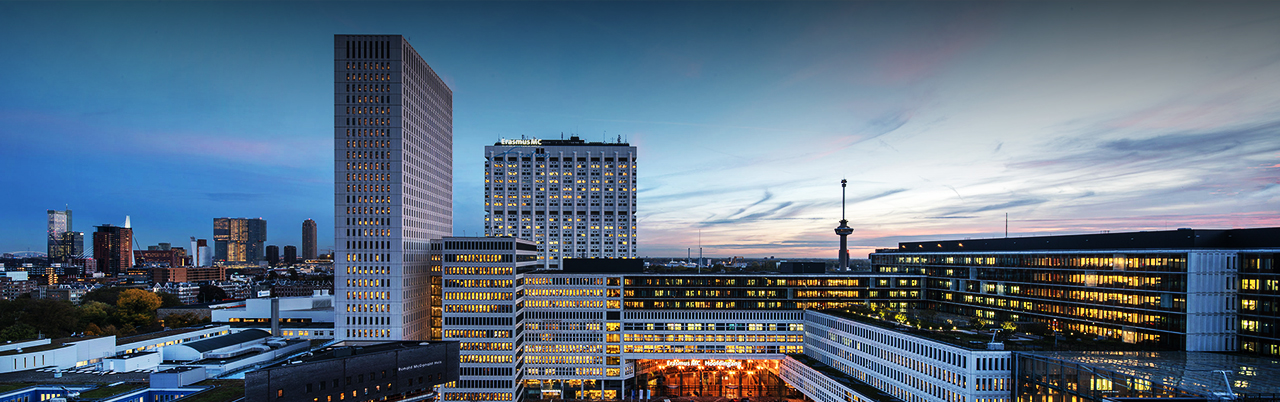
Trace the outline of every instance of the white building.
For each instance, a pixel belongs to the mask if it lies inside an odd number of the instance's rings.
[[[334,35],[335,171],[335,258],[336,327],[339,339],[359,341],[428,340],[431,336],[429,241],[452,234],[452,92],[401,35]]]
[[[562,258],[634,258],[636,254],[636,170],[637,148],[626,143],[586,142],[575,136],[567,140],[528,139],[503,141],[485,147],[486,167],[486,231],[485,236],[509,236],[532,240],[537,244],[544,268],[559,269]]]
[[[332,322],[334,318],[333,306],[334,296],[325,291],[317,291],[311,296],[269,298],[254,298],[244,300],[243,306],[211,310],[211,321],[218,323],[230,323],[253,322],[269,323],[272,316],[272,300],[278,300],[278,318],[284,323]]]
[[[910,334],[842,316],[814,311],[805,311],[805,354],[821,363],[906,402],[1008,402],[1012,385],[1011,372],[1011,351],[973,349]],[[780,376],[814,400],[835,402],[846,400],[843,395],[838,395],[829,387],[806,387],[798,384],[822,383],[821,374],[793,363],[784,365]]]
[[[521,364],[521,323],[519,319],[522,302],[524,272],[537,268],[536,249],[531,241],[511,238],[447,237],[432,244],[433,249],[439,250],[442,269],[443,340],[460,341],[459,381],[442,391],[442,400],[515,400],[519,398],[522,379]]]
[[[52,368],[63,369],[79,367],[100,362],[102,358],[114,355],[115,336],[85,338],[41,339],[0,344],[0,373],[31,370],[42,368]]]

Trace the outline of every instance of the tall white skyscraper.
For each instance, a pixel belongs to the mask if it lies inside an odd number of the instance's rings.
[[[452,92],[401,35],[335,35],[335,133],[335,244],[336,330],[338,339],[354,341],[427,340],[439,337],[439,310],[432,310],[433,276],[429,253],[429,242],[452,234]]]
[[[634,258],[636,254],[636,172],[637,148],[626,143],[586,142],[575,136],[567,140],[530,139],[505,140],[485,148],[486,164],[486,236],[509,236],[532,240],[537,244],[540,258],[547,269],[559,269],[562,258]]]

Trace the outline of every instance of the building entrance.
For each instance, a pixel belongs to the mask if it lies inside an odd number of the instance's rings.
[[[636,362],[639,372],[634,380],[639,390],[645,390],[651,398],[664,397],[721,397],[734,399],[767,397],[772,398],[782,398],[793,394],[795,390],[790,388],[775,374],[778,366],[778,360],[679,359],[675,360],[641,360]]]

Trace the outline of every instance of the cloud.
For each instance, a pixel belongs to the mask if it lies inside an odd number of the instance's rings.
[[[1102,142],[1098,147],[1102,150],[1126,153],[1156,153],[1168,158],[1188,154],[1203,155],[1228,151],[1244,145],[1268,141],[1273,142],[1272,147],[1252,148],[1248,153],[1269,152],[1280,148],[1280,144],[1274,141],[1280,134],[1280,121],[1276,121],[1254,126],[1214,131],[1173,133],[1138,139],[1126,138]]]
[[[779,213],[787,208],[792,206],[795,203],[788,201],[779,203],[767,210],[734,217],[738,214],[736,213],[728,217],[717,219],[708,219],[698,223],[699,226],[704,227],[716,225],[724,225],[731,224],[740,225],[773,218],[777,216],[785,216],[793,215],[807,208],[803,206],[799,206],[794,210],[790,211],[786,214]]]
[[[744,213],[748,209],[756,206],[767,201],[773,197],[773,194],[767,190],[765,190],[764,195],[761,199],[747,206],[740,209],[736,212],[730,215],[730,217],[738,215]]]
[[[856,197],[850,199],[850,204],[856,204],[874,200],[905,192],[909,190],[905,188],[896,188],[898,189],[893,189],[874,194],[864,196]]]

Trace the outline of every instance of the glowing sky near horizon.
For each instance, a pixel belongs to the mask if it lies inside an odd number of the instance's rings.
[[[45,210],[71,206],[77,232],[105,223],[119,224],[130,214],[140,246],[210,237],[216,216],[267,218],[268,244],[299,245],[302,220],[317,219],[322,249],[332,247],[332,35],[338,33],[403,33],[454,91],[455,235],[483,233],[483,146],[502,138],[580,136],[590,140],[624,138],[639,148],[639,240],[641,256],[680,256],[700,242],[708,256],[836,257],[841,179],[849,179],[850,247],[855,258],[899,241],[1003,236],[1007,212],[1011,236],[1138,230],[1280,226],[1280,2],[1116,3],[816,2],[320,3],[7,3],[0,3],[0,95],[0,251],[44,250]]]

